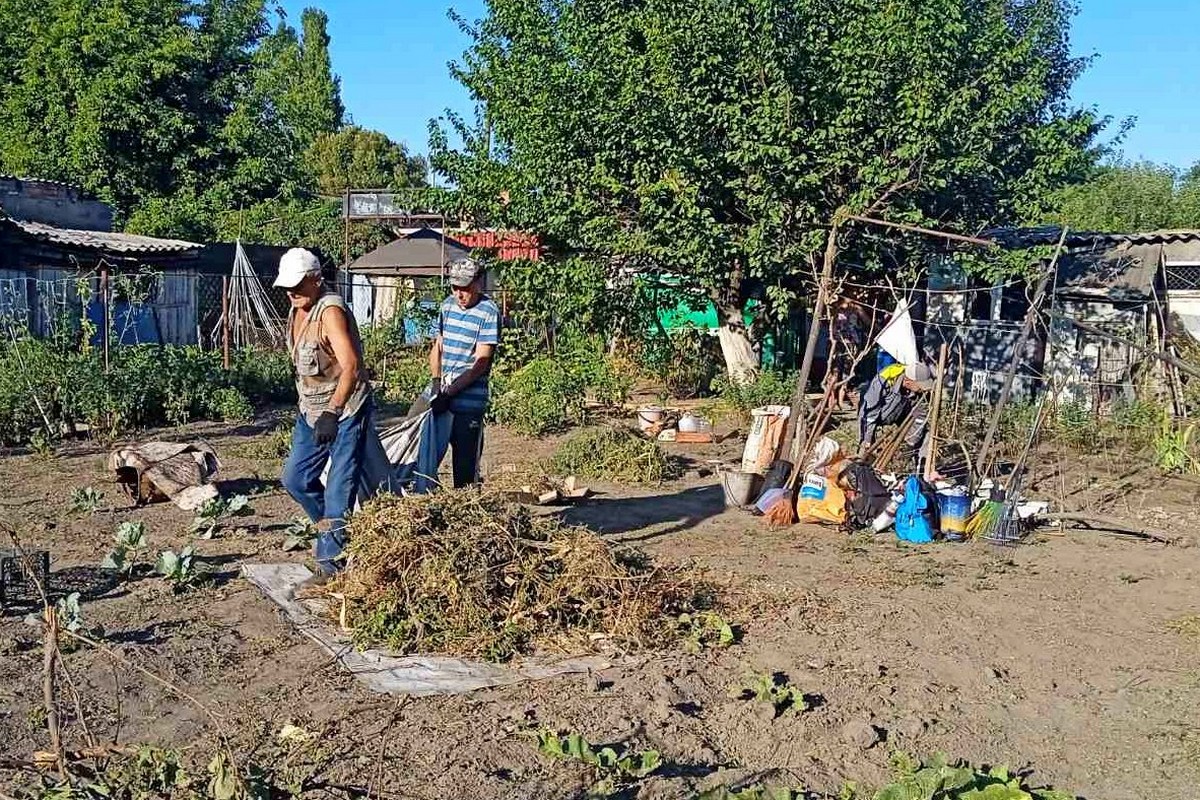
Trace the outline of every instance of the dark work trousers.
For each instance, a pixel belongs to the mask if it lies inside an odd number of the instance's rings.
[[[453,416],[450,438],[450,445],[452,452],[452,462],[453,484],[456,489],[479,483],[479,464],[483,441],[483,414],[456,413]]]

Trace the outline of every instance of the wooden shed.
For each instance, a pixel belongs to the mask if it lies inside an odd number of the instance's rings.
[[[132,343],[145,340],[176,344],[196,344],[197,297],[196,286],[196,262],[203,245],[186,241],[101,231],[61,228],[39,222],[7,219],[0,220],[0,312],[8,323],[22,324],[37,337],[50,336],[62,324],[85,315],[95,321],[103,319],[102,290],[107,288],[111,303],[108,314],[115,322],[117,342]]]

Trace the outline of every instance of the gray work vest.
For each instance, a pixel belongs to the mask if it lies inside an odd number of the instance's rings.
[[[334,292],[328,292],[320,297],[314,304],[302,329],[298,331],[294,330],[296,314],[294,307],[289,314],[288,327],[292,358],[297,378],[296,382],[299,399],[299,409],[309,423],[314,424],[321,413],[328,410],[342,372],[334,353],[324,345],[321,318],[324,311],[332,306],[342,309],[348,322],[352,342],[360,358],[360,368],[356,385],[345,405],[341,419],[351,417],[359,411],[371,393],[365,369],[361,364],[362,352],[361,338],[354,318],[342,298]]]

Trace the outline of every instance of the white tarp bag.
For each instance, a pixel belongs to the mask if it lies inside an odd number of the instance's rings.
[[[311,611],[309,606],[318,600],[297,600],[294,596],[296,588],[312,574],[302,564],[248,564],[243,566],[242,574],[283,610],[290,621],[372,692],[421,696],[457,694],[480,689],[554,677],[568,674],[587,673],[633,662],[627,658],[617,659],[596,655],[543,659],[527,659],[504,665],[443,656],[423,655],[403,656],[376,649],[360,651],[353,646],[350,636]]]

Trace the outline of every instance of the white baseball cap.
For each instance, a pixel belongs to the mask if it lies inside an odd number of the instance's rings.
[[[309,275],[321,275],[321,267],[317,256],[310,251],[302,248],[291,248],[280,259],[277,277],[274,282],[274,287],[295,288]]]

